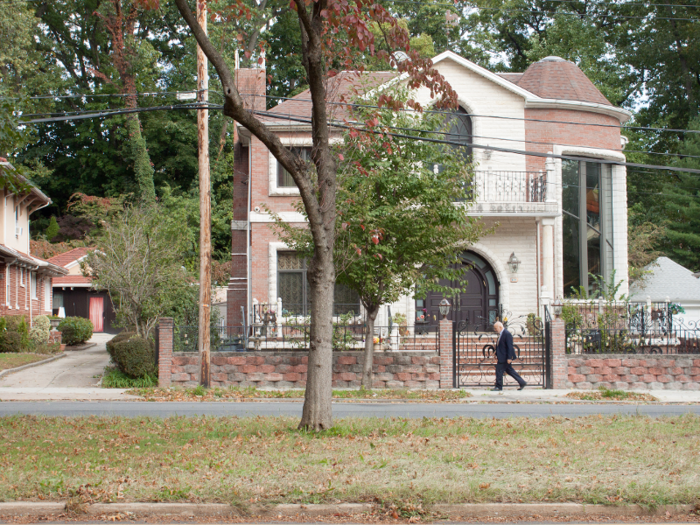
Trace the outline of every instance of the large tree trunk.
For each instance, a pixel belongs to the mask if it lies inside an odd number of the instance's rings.
[[[374,343],[374,324],[379,310],[379,306],[375,306],[370,309],[367,309],[367,333],[365,339],[365,350],[363,372],[361,382],[361,387],[367,389],[371,389],[373,380],[373,365]]]
[[[330,252],[318,250],[310,263],[309,280],[311,296],[311,314],[310,341],[304,406],[299,428],[318,431],[330,428],[332,424],[332,373],[333,355],[332,342],[333,328],[332,323],[335,270],[333,265],[331,248]]]

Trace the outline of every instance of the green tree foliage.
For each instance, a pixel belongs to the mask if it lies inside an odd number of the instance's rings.
[[[700,271],[700,178],[699,174],[683,173],[675,173],[671,181],[663,186],[664,197],[663,201],[668,219],[665,240],[661,245],[673,260],[694,271]],[[700,134],[687,134],[680,147],[680,153],[687,155],[700,156]],[[678,162],[679,166],[690,168],[700,169],[700,159],[687,157]],[[692,129],[700,131],[700,119],[694,119],[690,124]]]
[[[141,203],[126,208],[107,222],[96,241],[97,249],[90,253],[85,268],[95,277],[94,286],[108,290],[114,305],[119,325],[134,330],[138,335],[146,338],[150,336],[158,318],[176,307],[180,297],[191,287],[187,273],[182,266],[181,253],[184,247],[181,225],[169,215],[164,207],[158,204]]]
[[[441,131],[450,130],[442,115],[429,114],[415,115],[386,108],[378,111],[358,109],[353,116],[359,121],[375,120],[376,130],[421,128],[433,133],[408,132],[411,138],[400,138],[349,130],[344,137],[344,143],[337,150],[339,161],[335,257],[337,281],[356,291],[367,314],[367,333],[365,339],[365,364],[362,385],[371,389],[374,323],[381,304],[395,302],[402,295],[434,289],[449,293],[455,291],[442,286],[442,282],[454,280],[464,269],[459,255],[480,237],[482,230],[475,220],[468,216],[466,206],[454,204],[464,199],[471,180],[471,165],[465,161],[463,149],[446,147],[420,138],[442,138]],[[293,227],[277,218],[276,227],[288,244],[309,258],[313,252],[313,242],[309,229]],[[407,93],[399,89],[393,95],[396,100],[408,100]],[[369,104],[378,104],[375,96]],[[299,203],[297,209],[304,211]]]

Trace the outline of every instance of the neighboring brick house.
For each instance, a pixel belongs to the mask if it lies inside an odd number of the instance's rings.
[[[50,262],[30,254],[30,222],[29,217],[33,212],[50,204],[51,200],[22,176],[18,174],[6,159],[0,157],[0,177],[13,179],[22,190],[18,193],[13,193],[6,184],[0,192],[0,277],[4,284],[0,286],[0,316],[23,315],[30,320],[39,315],[50,315],[52,310],[52,279],[67,274],[66,270]]]
[[[567,296],[580,286],[591,292],[595,284],[591,274],[623,281],[619,293],[627,293],[627,215],[625,167],[608,162],[625,162],[622,150],[626,141],[619,128],[632,114],[610,104],[577,66],[558,57],[548,57],[530,66],[524,73],[493,73],[453,53],[446,51],[432,60],[457,93],[460,107],[451,120],[451,133],[459,133],[463,142],[469,143],[476,170],[476,200],[469,212],[482,218],[485,225],[498,227],[474,245],[465,246],[464,261],[472,267],[466,274],[467,291],[455,298],[451,318],[478,326],[494,320],[503,310],[517,316],[541,312],[557,296]],[[228,324],[240,325],[242,308],[248,313],[255,302],[276,303],[281,296],[284,310],[307,312],[305,263],[293,255],[270,229],[271,219],[262,207],[263,203],[291,224],[303,224],[303,217],[292,208],[299,191],[262,143],[241,126],[237,129],[232,232],[232,274],[228,295]],[[272,108],[265,121],[286,144],[303,152],[312,144],[309,123],[311,108],[308,90]],[[265,71],[261,69],[238,70],[239,89],[252,110],[265,111]],[[432,324],[437,318],[441,294],[429,294],[427,298],[404,297],[390,308],[392,312],[404,312],[411,321],[425,308]],[[350,76],[340,75],[330,82],[329,92],[336,99],[350,91]],[[362,85],[371,88],[396,77],[396,72],[364,73]],[[416,98],[427,106],[431,105],[428,89],[419,90]],[[517,273],[510,271],[511,255],[520,262]],[[339,304],[353,299],[351,295],[341,290]],[[381,309],[378,324],[386,324],[386,309]],[[333,105],[334,119],[343,108]],[[536,155],[522,155],[512,150],[532,152]],[[561,159],[556,156],[572,156],[578,160]],[[501,148],[492,151],[478,146]]]
[[[54,313],[87,318],[91,320],[95,332],[117,333],[120,329],[113,326],[116,316],[111,299],[107,291],[92,289],[92,278],[83,275],[81,265],[91,248],[80,247],[50,258],[48,261],[67,270],[67,275],[53,279],[53,305]]]

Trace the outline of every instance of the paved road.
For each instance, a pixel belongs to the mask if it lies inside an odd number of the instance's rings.
[[[375,417],[379,418],[396,417],[414,418],[433,417],[493,417],[497,418],[562,416],[573,417],[600,414],[605,415],[620,414],[641,415],[653,417],[691,413],[700,416],[700,405],[627,405],[617,404],[595,405],[552,405],[456,404],[405,404],[381,403],[373,404],[351,403],[334,403],[333,410],[335,418],[358,417]],[[158,417],[207,415],[220,417],[229,416],[249,417],[258,416],[301,416],[302,404],[298,402],[175,402],[167,403],[145,402],[112,402],[108,401],[84,402],[55,401],[51,402],[0,402],[0,416],[23,414],[55,416],[87,416],[91,415],[137,417],[141,416]]]
[[[96,386],[102,376],[105,366],[109,363],[110,357],[106,350],[105,344],[114,336],[110,334],[100,333],[94,334],[89,343],[97,343],[94,347],[80,351],[67,351],[67,357],[5,376],[0,379],[0,388],[6,387],[15,388],[35,388],[39,389],[54,388],[68,388],[75,387],[80,388]]]

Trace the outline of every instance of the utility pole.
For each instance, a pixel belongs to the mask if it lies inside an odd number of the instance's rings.
[[[197,109],[199,178],[200,204],[200,271],[198,348],[200,355],[201,368],[200,373],[200,384],[206,388],[210,388],[210,344],[211,292],[211,187],[210,181],[208,109]],[[204,107],[208,102],[208,59],[198,44],[197,48],[198,102]],[[197,20],[206,35],[207,29],[207,0],[197,0]]]

